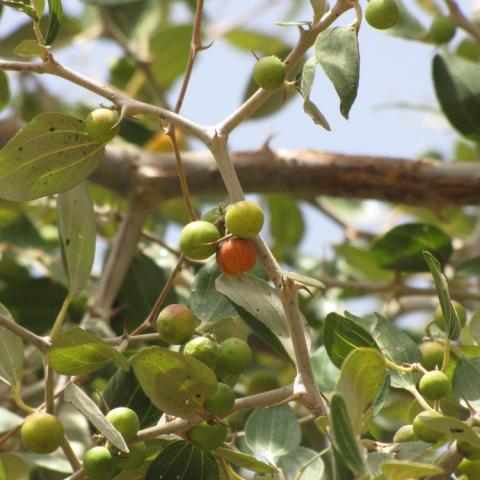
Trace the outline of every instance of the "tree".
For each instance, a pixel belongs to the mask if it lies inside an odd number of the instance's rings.
[[[360,74],[358,37],[363,11],[357,0],[339,0],[330,7],[324,0],[310,0],[308,21],[280,23],[298,31],[298,41],[290,50],[282,38],[237,28],[228,40],[259,56],[244,103],[214,127],[197,123],[182,114],[197,56],[211,53],[203,39],[204,1],[88,0],[91,24],[63,14],[61,0],[0,1],[0,6],[26,21],[1,44],[0,75],[0,105],[12,113],[1,122],[0,179],[0,378],[3,397],[0,413],[0,479],[240,479],[449,479],[455,471],[472,479],[479,477],[479,344],[478,282],[479,236],[478,140],[480,136],[480,29],[453,1],[421,3],[432,17],[432,29],[426,29],[400,1],[369,1],[366,19],[373,26],[405,39],[440,45],[432,60],[433,87],[446,119],[459,134],[456,163],[340,155],[317,152],[272,150],[268,144],[253,152],[232,152],[227,144],[231,132],[253,117],[274,115],[292,96],[302,95],[304,112],[321,128],[330,129],[329,122],[310,98],[316,71],[323,70],[339,95],[341,114],[347,119],[357,96]],[[59,62],[56,49],[91,34],[114,41],[124,52],[109,70],[108,82],[97,82]],[[300,204],[308,202],[343,228],[345,237],[332,258],[304,258],[297,249],[305,232]],[[386,213],[400,211],[409,217],[386,232],[366,232],[355,226],[355,199],[383,200]],[[106,103],[91,111],[81,104],[69,105],[66,90],[54,95],[44,90],[38,76],[56,77],[102,97]],[[342,304],[353,299],[375,299],[379,306],[366,316],[343,310]],[[191,19],[187,25],[176,23],[174,3],[186,3]],[[167,244],[166,229],[181,224],[177,248]],[[272,238],[270,247],[259,234],[266,219]],[[181,85],[174,106],[167,101],[177,79]],[[466,36],[454,48],[448,43],[459,28]],[[204,145],[201,153],[188,152],[192,139]],[[259,194],[258,201],[244,200],[244,191]],[[25,88],[26,78],[36,86],[32,93]],[[348,11],[354,12],[353,24],[344,19]],[[102,268],[93,268],[96,252]],[[9,82],[19,80],[10,93]]]

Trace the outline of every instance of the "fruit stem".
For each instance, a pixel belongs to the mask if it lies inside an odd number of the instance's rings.
[[[430,411],[434,411],[434,407],[433,409],[426,401],[414,385],[406,387],[404,387],[405,390],[412,394],[420,405],[426,410]]]
[[[391,361],[386,358],[385,359],[385,365],[389,368],[401,373],[410,373],[414,371],[416,370],[413,366],[407,367],[405,367],[398,365]]]
[[[443,361],[441,369],[442,372],[445,372],[447,370],[450,357],[450,348],[451,342],[450,344],[450,339],[447,337],[444,342],[444,354]]]
[[[12,398],[17,406],[22,410],[29,414],[35,413],[36,410],[25,403],[21,397],[20,390],[20,385],[19,383],[15,383],[11,388],[11,392]]]

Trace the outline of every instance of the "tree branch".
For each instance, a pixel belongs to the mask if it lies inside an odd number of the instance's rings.
[[[1,326],[10,331],[21,338],[26,342],[36,347],[40,352],[45,353],[47,352],[50,345],[48,341],[19,325],[7,317],[0,314],[0,326]]]

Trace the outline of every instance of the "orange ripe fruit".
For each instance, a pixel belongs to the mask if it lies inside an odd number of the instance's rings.
[[[217,264],[223,273],[234,276],[250,271],[255,266],[256,260],[256,251],[252,242],[248,240],[237,238],[233,238],[223,243],[217,252],[216,256]]]

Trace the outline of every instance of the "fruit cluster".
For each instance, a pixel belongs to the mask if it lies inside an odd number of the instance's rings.
[[[203,260],[215,253],[218,266],[223,273],[233,276],[248,272],[256,265],[256,251],[251,239],[258,235],[264,223],[264,215],[262,209],[253,201],[241,201],[229,206],[224,213],[219,207],[206,213],[202,220],[191,222],[184,227],[180,235],[180,250],[189,258],[195,260]]]

